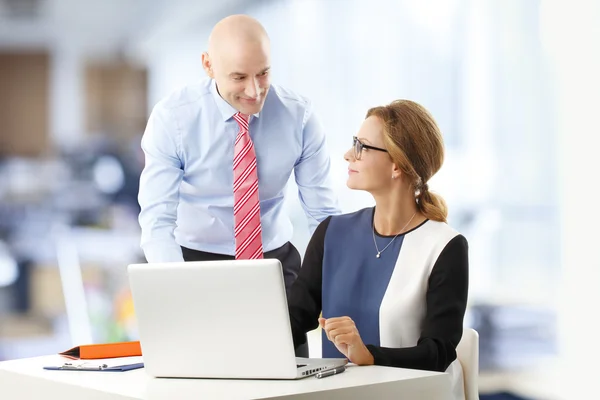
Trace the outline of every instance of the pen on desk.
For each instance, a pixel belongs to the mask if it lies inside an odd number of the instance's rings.
[[[88,366],[85,365],[88,363],[79,364],[75,365],[71,363],[65,363],[61,368],[61,369],[66,370],[77,370],[81,369],[96,370],[102,370],[108,367],[107,364]]]
[[[315,377],[319,379],[330,376],[342,373],[346,370],[346,366],[341,366],[339,367],[322,371],[316,374]]]

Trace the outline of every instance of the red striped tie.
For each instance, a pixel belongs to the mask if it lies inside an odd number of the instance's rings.
[[[257,163],[253,144],[249,134],[248,116],[237,112],[233,118],[238,122],[240,129],[235,142],[234,151],[233,173],[234,215],[235,259],[256,259],[263,258],[260,212],[258,185]]]

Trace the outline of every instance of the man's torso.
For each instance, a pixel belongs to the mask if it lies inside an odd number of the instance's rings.
[[[219,97],[211,80],[205,80],[197,84],[190,85],[171,94],[162,104],[174,120],[179,132],[173,132],[175,141],[179,144],[179,156],[184,172],[183,180],[180,187],[180,197],[175,235],[179,244],[194,249],[228,254],[232,254],[234,247],[233,224],[233,172],[234,142],[239,129],[237,122],[231,117],[236,111]],[[261,217],[263,228],[263,245],[266,251],[283,245],[291,236],[291,223],[282,211],[286,186],[295,165],[302,154],[303,122],[307,106],[306,99],[273,85],[270,90],[262,110],[258,117],[252,116],[249,129],[257,157]],[[201,241],[197,239],[199,232],[203,232]]]

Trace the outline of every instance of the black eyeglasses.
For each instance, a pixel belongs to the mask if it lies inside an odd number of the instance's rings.
[[[360,160],[363,148],[370,149],[385,152],[389,152],[385,149],[373,146],[367,145],[361,142],[357,137],[353,137],[353,142],[354,156],[356,160]]]

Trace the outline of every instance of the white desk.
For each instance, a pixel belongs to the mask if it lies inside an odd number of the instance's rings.
[[[57,365],[65,360],[57,355],[0,362],[0,398],[8,400],[48,399],[69,400],[142,399],[151,400],[182,399],[322,399],[334,400],[369,399],[450,399],[450,381],[447,374],[442,373],[374,366],[364,367],[351,366],[342,374],[321,379],[311,377],[295,381],[259,380],[166,379],[155,379],[148,376],[144,369],[120,372],[47,371],[42,368],[48,365]]]

